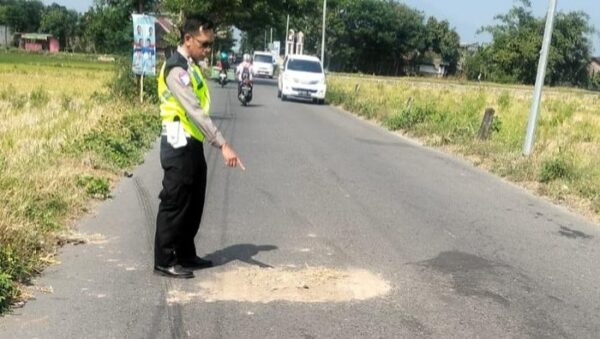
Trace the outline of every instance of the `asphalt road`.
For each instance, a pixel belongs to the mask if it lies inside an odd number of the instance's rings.
[[[50,267],[36,281],[35,299],[0,320],[0,338],[417,338],[421,337],[466,338],[597,338],[600,331],[600,227],[591,224],[516,187],[452,157],[422,147],[332,107],[277,100],[275,82],[263,81],[256,85],[253,105],[241,108],[235,97],[235,84],[212,90],[215,120],[244,161],[248,170],[226,169],[218,152],[206,145],[209,168],[208,202],[197,242],[200,253],[214,259],[220,266],[196,272],[195,280],[170,280],[152,274],[152,244],[161,174],[156,146],[147,156],[145,163],[136,169],[132,178],[123,178],[110,199],[79,224],[80,232],[104,236],[90,244],[64,246],[58,259],[62,263]],[[292,265],[366,269],[388,281],[392,287],[390,294],[369,300],[325,303],[205,301],[169,304],[166,300],[171,290],[193,290],[199,281],[236,266],[279,266]]]

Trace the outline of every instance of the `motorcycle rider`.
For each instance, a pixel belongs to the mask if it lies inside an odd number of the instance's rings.
[[[236,77],[238,81],[238,96],[240,96],[242,91],[242,85],[244,81],[248,81],[251,89],[252,94],[252,82],[253,78],[252,74],[253,72],[252,67],[251,58],[249,54],[243,54],[243,62],[239,64],[236,70]]]
[[[228,54],[226,51],[222,51],[219,53],[221,65],[226,74],[227,72],[230,67],[229,58],[228,59]]]
[[[216,66],[219,71],[218,80],[222,87],[227,83],[227,72],[226,65],[220,60],[218,60]]]

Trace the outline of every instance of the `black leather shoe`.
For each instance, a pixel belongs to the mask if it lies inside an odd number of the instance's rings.
[[[183,279],[193,278],[194,276],[193,272],[188,269],[184,268],[179,265],[172,266],[166,267],[155,265],[154,270],[155,273],[161,275],[168,277],[177,278],[185,278]]]
[[[187,260],[181,260],[180,263],[181,266],[188,269],[195,270],[206,268],[209,268],[214,266],[213,262],[209,260],[206,260],[196,256],[197,257]]]

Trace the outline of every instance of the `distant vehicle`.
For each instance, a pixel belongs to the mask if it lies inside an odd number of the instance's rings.
[[[256,51],[253,55],[253,77],[259,77],[263,76],[264,77],[273,78],[274,72],[275,59],[270,52],[264,52]]]
[[[226,85],[227,81],[227,77],[228,77],[226,70],[222,69],[219,72],[219,82],[222,88]]]
[[[317,57],[302,55],[288,55],[284,61],[283,68],[278,77],[278,96],[281,100],[285,100],[289,97],[305,99],[309,99],[318,104],[323,104],[325,100],[326,90],[326,86],[325,74],[321,62]]]
[[[236,54],[234,58],[233,64],[239,64],[243,61],[243,57],[242,54]]]

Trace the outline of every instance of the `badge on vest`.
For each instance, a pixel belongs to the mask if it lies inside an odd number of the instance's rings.
[[[190,76],[189,75],[187,71],[181,71],[179,75],[179,79],[181,83],[185,86],[189,86],[191,82]]]
[[[192,70],[192,77],[193,75],[195,82],[196,80],[197,87],[196,89],[198,90],[202,88],[204,86],[203,81],[198,72],[202,72],[200,70],[196,71],[197,70]]]
[[[187,145],[186,133],[185,132],[182,124],[178,119],[171,122],[165,122],[166,126],[167,142],[175,149],[183,147]]]

